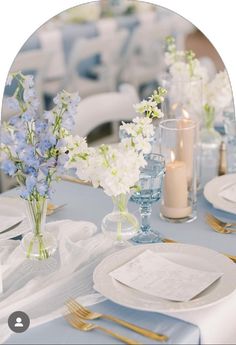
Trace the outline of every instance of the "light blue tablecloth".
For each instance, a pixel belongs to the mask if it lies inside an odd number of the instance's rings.
[[[102,190],[67,182],[61,182],[56,185],[56,189],[53,201],[57,204],[62,204],[66,202],[67,206],[48,218],[48,221],[70,218],[76,220],[88,220],[93,222],[99,226],[103,217],[112,210],[112,204],[110,198],[106,196]],[[168,335],[170,344],[200,344],[200,332],[198,327],[180,320],[157,313],[140,312],[119,306],[109,301],[106,301],[93,307],[93,309],[102,312],[113,314],[128,321],[132,322]],[[11,336],[6,343],[11,344],[75,344],[103,344],[120,343],[105,335],[95,331],[88,333],[79,332],[69,326],[62,317],[44,325],[30,329],[24,333]],[[201,217],[193,224],[177,226],[163,222],[159,218],[157,208],[157,204],[153,208],[153,213],[152,220],[154,225],[161,230],[163,235],[181,239],[184,238],[187,243],[192,234],[198,232],[198,227],[202,229],[202,225]],[[144,338],[119,326],[112,324],[107,321],[100,321],[103,325],[135,339],[142,343],[150,344],[150,340]],[[137,206],[130,202],[130,209],[137,213]],[[11,191],[6,194],[15,194],[15,191]],[[211,234],[211,230],[205,230]],[[187,237],[186,233],[190,233]]]
[[[150,329],[157,332],[162,332],[169,336],[169,340],[164,344],[199,344],[200,335],[198,327],[180,320],[157,313],[151,313],[139,311],[135,311],[131,309],[122,307],[109,301],[104,302],[92,307],[93,310],[104,313],[109,313],[125,320]],[[12,336],[5,344],[120,344],[119,341],[98,331],[87,332],[87,333],[78,331],[68,326],[64,319],[61,318],[43,325],[29,330],[25,333]],[[153,341],[113,323],[103,320],[96,320],[96,324],[109,328],[118,333],[144,344],[158,344],[159,342]]]

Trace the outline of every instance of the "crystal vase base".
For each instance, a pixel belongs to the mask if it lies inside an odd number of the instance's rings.
[[[38,235],[35,234],[31,232],[24,236],[24,237],[21,243],[23,249],[26,255],[26,257],[35,260],[42,260],[49,259],[55,252],[57,248],[57,242],[55,238],[52,234],[49,233],[44,231],[42,235],[42,233]]]
[[[105,235],[114,241],[114,245],[122,247],[129,245],[127,241],[137,234],[137,225],[138,223],[136,217],[131,214],[127,212],[113,212],[108,214],[104,217],[104,218],[102,222],[102,230]]]

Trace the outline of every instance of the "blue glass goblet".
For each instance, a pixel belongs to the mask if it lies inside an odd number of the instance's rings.
[[[150,243],[156,243],[161,241],[160,235],[157,231],[153,231],[150,224],[150,218],[152,210],[152,204],[158,202],[161,196],[161,192],[162,188],[163,178],[165,170],[165,164],[164,157],[159,154],[150,154],[145,157],[147,164],[141,171],[137,191],[132,194],[131,200],[139,205],[139,210],[141,217],[141,222],[140,233],[136,236],[132,238],[132,241],[143,244]]]

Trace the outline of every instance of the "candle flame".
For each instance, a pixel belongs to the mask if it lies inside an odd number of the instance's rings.
[[[182,111],[183,115],[185,119],[189,119],[190,117],[188,112],[183,108]]]
[[[172,110],[176,110],[178,106],[178,103],[175,103],[171,106]]]
[[[175,154],[174,151],[171,151],[171,155],[170,153],[171,157],[171,162],[174,162],[175,158]]]

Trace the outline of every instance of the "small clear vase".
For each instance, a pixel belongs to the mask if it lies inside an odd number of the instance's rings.
[[[26,234],[23,238],[21,244],[27,258],[32,259],[39,260],[43,260],[47,259],[52,256],[55,252],[57,248],[57,242],[54,236],[48,232],[45,231],[46,219],[47,203],[47,199],[43,197],[39,197],[36,199],[26,201],[27,211],[31,226],[32,231]]]
[[[215,130],[214,125],[215,115],[213,110],[205,111],[203,125],[200,131],[200,151],[199,159],[200,167],[200,188],[204,188],[205,184],[218,175],[219,157],[219,152],[220,146],[222,139],[220,134]]]
[[[114,240],[115,244],[119,246],[125,246],[130,239],[136,235],[138,231],[139,225],[137,218],[132,214],[128,210],[127,206],[129,198],[129,194],[121,194],[115,197],[112,197],[114,207],[112,212],[108,214],[103,218],[101,226],[103,233],[108,237]]]

